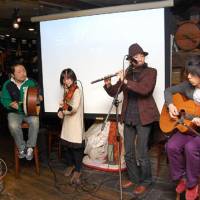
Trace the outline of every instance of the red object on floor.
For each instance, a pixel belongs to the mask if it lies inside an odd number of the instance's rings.
[[[199,195],[199,187],[197,184],[196,186],[190,189],[187,189],[186,192],[186,200],[195,200]]]
[[[186,180],[185,179],[181,179],[178,184],[176,188],[176,192],[180,194],[181,193],[185,191],[186,189]]]

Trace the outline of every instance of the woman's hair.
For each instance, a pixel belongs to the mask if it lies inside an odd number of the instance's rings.
[[[67,78],[72,80],[74,82],[78,81],[77,80],[77,79],[76,75],[72,69],[68,68],[66,69],[65,69],[61,72],[60,79],[60,83],[62,87],[63,85],[63,81],[66,76]]]
[[[189,74],[190,74],[200,77],[200,55],[193,55],[189,57],[186,62],[186,73]]]

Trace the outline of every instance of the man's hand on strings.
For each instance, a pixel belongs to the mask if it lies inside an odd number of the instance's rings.
[[[176,119],[179,114],[178,110],[174,104],[170,104],[168,105],[169,113],[170,117],[174,119]]]
[[[196,117],[192,119],[192,121],[195,125],[200,126],[200,118],[198,117]]]

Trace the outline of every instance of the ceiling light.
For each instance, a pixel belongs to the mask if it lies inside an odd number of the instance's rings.
[[[32,28],[28,28],[29,31],[34,31],[36,29]]]
[[[15,21],[13,23],[13,28],[18,29],[19,28],[19,24]]]
[[[16,20],[19,24],[21,21],[21,17],[18,16],[16,19]]]
[[[13,20],[13,25],[12,23],[13,27],[13,28],[18,29],[20,27],[19,24],[21,21],[21,17],[19,15],[19,8],[15,8],[12,16]]]
[[[4,35],[0,35],[0,39],[4,40],[3,39],[6,37]]]
[[[16,38],[11,38],[11,42],[15,43],[16,42]]]
[[[22,44],[26,44],[27,42],[27,40],[23,39],[22,42]]]

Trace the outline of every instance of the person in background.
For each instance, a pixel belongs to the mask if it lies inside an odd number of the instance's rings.
[[[195,134],[194,131],[188,129],[188,131],[183,134],[178,131],[176,131],[168,141],[166,148],[168,157],[171,176],[173,180],[178,182],[176,189],[176,192],[179,193],[186,191],[186,200],[195,200],[199,194],[199,188],[200,166],[200,137]],[[195,55],[189,57],[186,63],[187,80],[175,86],[166,89],[164,93],[165,98],[165,102],[169,110],[169,114],[172,119],[177,119],[179,112],[173,101],[173,94],[177,93],[181,94],[187,98],[193,100],[197,105],[200,104],[200,55]],[[199,127],[200,125],[200,116],[197,116],[192,119],[192,123]]]
[[[65,176],[69,176],[73,173],[71,180],[71,184],[81,184],[80,178],[81,174],[82,163],[84,148],[84,133],[83,110],[83,94],[79,86],[78,88],[76,75],[72,69],[68,68],[62,71],[60,77],[60,85],[64,88],[63,100],[60,105],[58,112],[58,117],[64,120],[63,121],[61,133],[61,137],[63,146],[67,147],[68,153],[68,161],[69,165],[65,172]]]
[[[122,181],[122,187],[127,188],[135,184],[135,188],[132,192],[137,195],[143,194],[152,182],[152,178],[151,167],[150,159],[148,153],[148,142],[150,133],[152,128],[153,122],[159,121],[159,113],[155,101],[153,97],[153,93],[156,82],[157,73],[156,69],[148,67],[148,65],[145,61],[145,57],[149,54],[142,49],[136,42],[129,47],[129,54],[127,59],[130,61],[130,65],[124,74],[123,70],[118,73],[119,77],[119,81],[113,86],[110,79],[106,79],[104,88],[109,95],[113,97],[116,95],[118,89],[120,88],[120,92],[123,92],[124,99],[123,100],[121,115],[121,120],[124,124],[124,136],[125,154],[125,158],[128,174],[129,180]]]
[[[4,83],[2,88],[1,97],[1,103],[6,109],[8,113],[8,125],[10,132],[13,137],[18,149],[19,153],[19,158],[25,158],[30,161],[33,157],[33,149],[35,146],[37,141],[37,137],[39,129],[39,116],[26,116],[24,112],[23,107],[24,91],[29,87],[38,87],[38,84],[33,80],[28,78],[26,70],[24,65],[20,63],[15,63],[11,68],[11,78]],[[28,138],[27,142],[24,140],[23,133],[21,126],[23,121],[29,123]],[[42,100],[42,96],[40,94],[40,100]]]

